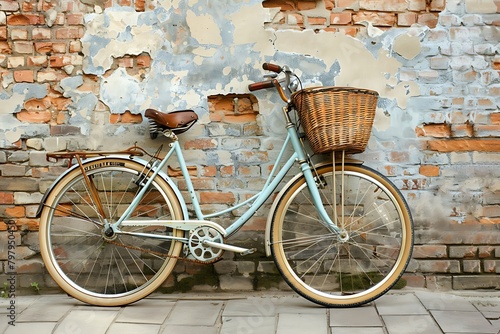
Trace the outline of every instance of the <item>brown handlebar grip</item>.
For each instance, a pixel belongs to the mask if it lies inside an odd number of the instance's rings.
[[[266,70],[271,71],[277,73],[281,73],[282,71],[282,70],[281,66],[274,64],[268,63],[264,63],[263,65],[263,69]]]
[[[266,80],[268,81],[257,82],[249,85],[248,87],[250,91],[254,91],[262,89],[273,88],[274,86],[273,80]]]

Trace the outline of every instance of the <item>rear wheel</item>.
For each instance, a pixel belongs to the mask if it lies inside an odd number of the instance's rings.
[[[320,218],[310,198],[310,194],[303,176],[297,179],[286,191],[280,199],[273,216],[271,228],[271,250],[277,266],[284,279],[297,293],[314,302],[329,307],[347,307],[360,305],[379,297],[389,290],[396,283],[403,273],[410,259],[413,243],[413,225],[409,210],[403,197],[387,178],[366,166],[358,165],[345,165],[343,173],[340,166],[336,166],[334,174],[332,164],[318,168],[321,200],[326,210],[332,218],[337,213],[337,225],[347,234],[348,238],[342,238],[327,228]],[[333,203],[337,203],[335,211]]]
[[[86,303],[103,306],[112,306],[129,304],[147,296],[160,286],[173,269],[182,248],[182,242],[123,234],[106,235],[104,228],[104,217],[111,223],[116,222],[132,201],[142,186],[145,175],[144,166],[132,160],[117,158],[105,158],[83,163],[90,182],[86,181],[78,167],[59,181],[48,196],[41,214],[40,227],[40,241],[41,253],[48,271],[59,286],[70,295]],[[131,219],[183,219],[182,210],[176,195],[170,186],[162,178],[157,176],[132,215]],[[122,231],[179,237],[183,237],[183,231],[173,229],[163,226],[130,226],[121,228]],[[92,196],[91,187],[95,189],[101,201],[105,217],[101,215],[97,205]]]

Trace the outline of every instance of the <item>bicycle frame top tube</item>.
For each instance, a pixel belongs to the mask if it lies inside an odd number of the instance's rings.
[[[283,109],[286,117],[287,129],[287,135],[284,144],[279,153],[273,169],[267,179],[263,188],[255,195],[251,198],[221,211],[206,215],[203,213],[190,176],[179,142],[176,140],[169,144],[170,148],[165,157],[160,161],[156,161],[151,168],[153,173],[148,178],[141,191],[137,194],[132,202],[116,223],[111,225],[115,227],[119,226],[123,221],[128,219],[139,203],[154,179],[165,166],[174,153],[177,155],[177,159],[197,218],[200,221],[219,216],[232,211],[245,205],[250,205],[247,211],[226,229],[227,236],[230,236],[242,227],[264,203],[275,190],[293,166],[295,162],[298,162],[303,173],[312,196],[312,200],[316,207],[320,216],[327,227],[335,232],[339,232],[339,229],[326,212],[321,202],[320,195],[306,155],[294,124],[289,119],[288,106]],[[293,152],[280,169],[278,166],[282,161],[286,151],[291,144]]]
[[[192,202],[197,219],[204,220],[221,215],[248,204],[250,205],[249,209],[226,229],[227,236],[230,236],[242,227],[264,203],[275,190],[293,166],[295,162],[299,162],[301,170],[304,175],[314,203],[318,211],[326,226],[335,232],[339,232],[340,230],[328,215],[321,204],[321,201],[314,177],[306,157],[296,130],[293,125],[288,127],[286,139],[283,146],[279,152],[275,166],[267,179],[263,189],[250,199],[221,211],[206,215],[203,213],[192,182],[179,142],[175,141],[170,144],[170,149],[163,160],[153,165],[153,173],[127,209],[117,222],[112,225],[116,227],[120,225],[124,220],[128,219],[155,178],[164,167],[175,152],[190,197]],[[289,144],[294,148],[293,152],[281,168],[277,167],[283,158]]]

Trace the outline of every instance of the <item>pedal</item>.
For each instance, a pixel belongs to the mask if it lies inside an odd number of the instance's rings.
[[[255,248],[251,248],[253,249],[248,249],[248,250],[241,253],[239,254],[243,256],[249,255],[255,253],[257,249]]]

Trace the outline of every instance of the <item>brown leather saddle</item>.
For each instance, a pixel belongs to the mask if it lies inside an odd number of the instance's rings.
[[[190,129],[198,119],[198,115],[192,110],[181,110],[168,113],[164,113],[153,109],[146,109],[145,116],[150,120],[150,135],[152,139],[157,137],[158,133],[166,129],[170,130],[176,134],[182,133]]]

